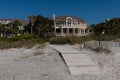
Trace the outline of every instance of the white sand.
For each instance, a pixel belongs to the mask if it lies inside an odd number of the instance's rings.
[[[103,54],[96,53],[91,51],[81,50],[81,52],[86,52],[85,54],[89,55],[94,62],[98,64],[101,69],[102,73],[95,75],[84,74],[77,76],[73,76],[69,74],[69,71],[67,67],[64,63],[61,57],[58,52],[57,52],[52,48],[48,46],[44,48],[44,52],[45,54],[34,56],[34,53],[39,50],[35,48],[29,49],[23,48],[17,49],[13,49],[15,48],[4,50],[0,50],[0,80],[120,80],[120,47],[111,47],[112,53],[114,54],[105,55],[107,54],[101,53]],[[75,46],[75,48],[79,48],[77,47]]]

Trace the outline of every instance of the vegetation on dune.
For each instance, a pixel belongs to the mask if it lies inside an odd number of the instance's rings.
[[[95,38],[95,40],[99,40],[106,41],[115,40],[120,38],[120,18],[114,18],[110,20],[106,20],[106,21],[101,23],[95,24],[90,25],[90,28],[91,26],[94,32],[94,35],[93,35]]]
[[[117,40],[115,39],[119,40],[120,36],[120,18],[114,18],[110,20],[105,20],[107,21],[102,23],[96,24],[92,24],[90,27],[93,29],[94,33],[94,34],[88,36],[84,36],[78,37],[77,36],[57,37],[54,36],[53,27],[53,21],[41,15],[37,15],[37,16],[32,15],[28,17],[29,19],[29,23],[23,27],[25,29],[20,30],[19,28],[21,25],[20,21],[16,20],[12,23],[6,25],[2,24],[0,24],[0,49],[16,47],[22,47],[24,46],[29,47],[39,43],[50,42],[52,44],[70,44],[83,43],[87,41],[93,40],[102,41]]]
[[[39,38],[40,39],[38,39],[32,35],[28,34],[30,35],[25,34],[27,35],[21,35],[10,38],[6,38],[4,37],[0,38],[0,49],[4,49],[13,48],[18,48],[25,47],[30,48],[35,45],[44,43],[44,40]]]
[[[80,37],[74,36],[70,36],[68,37],[55,37],[51,38],[49,42],[52,44],[73,44],[80,43],[78,44],[83,43],[86,41],[87,41],[91,40],[91,36],[84,36]]]
[[[0,49],[14,48],[25,47],[32,47],[33,45],[40,44],[44,43],[44,42],[49,40],[53,35],[53,27],[52,29],[53,22],[47,18],[46,18],[41,15],[34,16],[32,15],[30,16],[29,17],[29,23],[26,25],[25,26],[21,26],[21,25],[20,21],[16,20],[13,22],[6,25],[4,24],[0,24]],[[21,30],[22,29],[18,29],[21,27],[25,28]]]
[[[42,16],[42,15],[39,15],[35,16],[29,16],[29,21],[28,25],[25,26],[25,30],[28,32],[37,36],[40,38],[49,38],[53,36],[53,30],[52,25],[53,27],[53,21],[49,19]]]
[[[98,47],[91,47],[87,48],[98,53],[101,53],[110,54],[111,52],[108,48]]]
[[[91,25],[92,29],[93,27],[94,33],[96,36],[99,35],[103,34],[107,35],[120,35],[120,18],[114,18],[110,20],[106,20],[106,22],[100,23],[95,25],[93,24]],[[104,32],[105,33],[103,33],[103,32]]]

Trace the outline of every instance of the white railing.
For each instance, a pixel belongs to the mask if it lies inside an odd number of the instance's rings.
[[[85,27],[86,29],[87,26],[83,24],[77,25],[66,25],[61,24],[54,26],[57,27],[68,28],[66,27],[71,28],[81,28],[79,27],[84,28]]]
[[[54,35],[59,36],[87,36],[89,34],[82,34],[74,33],[76,34],[72,33],[66,33],[60,34],[62,33],[57,33]]]

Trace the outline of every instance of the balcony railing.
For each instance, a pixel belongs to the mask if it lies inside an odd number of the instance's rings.
[[[59,36],[87,36],[88,34],[89,33],[82,34],[74,33],[76,34],[72,33],[66,33],[60,34],[62,33],[57,33],[54,35]]]
[[[66,28],[75,28],[73,27],[77,28],[79,28],[82,27],[80,28],[86,27],[87,27],[87,26],[83,24],[77,25],[66,25],[60,24],[62,25],[56,25],[54,26],[60,28],[58,27]]]

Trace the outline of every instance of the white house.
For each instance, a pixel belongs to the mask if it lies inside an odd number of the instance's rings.
[[[0,24],[8,24],[14,21],[12,20],[14,19],[0,19]]]
[[[89,31],[87,28],[87,24],[86,23],[83,19],[75,17],[76,16],[61,16],[57,17],[54,15],[53,14],[54,28],[54,32],[56,36],[84,36],[88,35]]]
[[[0,24],[5,25],[6,30],[7,29],[11,29],[9,28],[14,26],[13,25],[12,22],[13,24],[15,20],[17,20],[22,24],[20,26],[16,26],[19,28],[19,31],[23,31],[24,29],[24,27],[27,23],[27,21],[22,19],[0,19]],[[0,32],[0,37],[4,37],[2,36],[6,37],[10,37],[14,35],[10,32],[5,32],[7,33]],[[19,34],[18,33],[18,35],[19,35]]]

